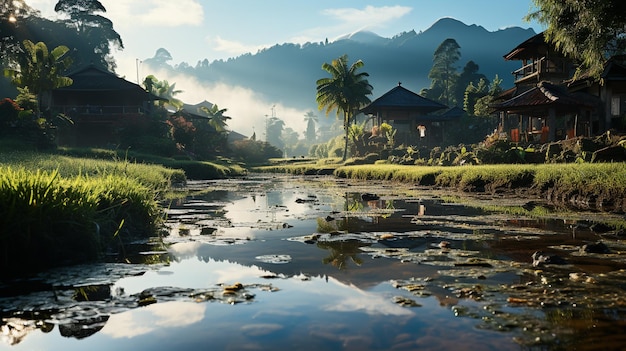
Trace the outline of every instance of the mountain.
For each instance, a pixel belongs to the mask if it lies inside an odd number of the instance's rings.
[[[503,81],[502,85],[505,89],[513,84],[511,72],[519,67],[519,62],[506,62],[502,56],[522,42],[536,34],[533,30],[513,27],[491,32],[478,25],[468,25],[451,18],[443,18],[422,32],[407,31],[390,38],[384,38],[370,32],[359,32],[348,35],[332,42],[321,42],[301,44],[285,43],[261,50],[255,54],[247,54],[226,60],[201,61],[194,67],[185,62],[174,66],[161,62],[160,66],[181,73],[189,74],[206,83],[222,82],[251,89],[265,97],[267,101],[305,110],[316,109],[315,98],[317,80],[328,75],[320,68],[324,62],[329,62],[344,54],[348,54],[349,64],[361,58],[365,64],[362,70],[369,73],[369,80],[374,88],[372,99],[377,98],[401,82],[406,88],[416,92],[431,85],[427,75],[431,69],[434,50],[447,38],[454,38],[460,46],[461,58],[458,64],[459,72],[470,59],[480,66],[479,72],[491,79],[497,74]]]

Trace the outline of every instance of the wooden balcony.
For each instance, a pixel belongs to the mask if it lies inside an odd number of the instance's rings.
[[[530,62],[519,69],[513,72],[515,80],[515,84],[530,82],[549,81],[553,83],[559,83],[570,77],[570,70],[571,64],[566,60],[561,58],[555,59],[548,59],[543,57],[541,58]]]

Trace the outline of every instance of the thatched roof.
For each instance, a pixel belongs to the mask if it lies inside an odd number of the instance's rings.
[[[598,102],[598,98],[590,94],[579,92],[572,93],[568,92],[565,86],[561,85],[557,85],[544,81],[537,84],[537,86],[530,89],[499,104],[494,105],[495,110],[508,111],[516,111],[529,110],[537,108],[543,108],[551,106],[557,106],[564,109],[576,109],[582,107],[592,107],[596,106]]]
[[[400,84],[375,100],[360,111],[366,114],[374,114],[382,110],[405,110],[418,111],[422,113],[428,113],[447,108],[446,106],[437,102],[421,96],[403,87]]]
[[[99,68],[93,65],[90,65],[70,73],[68,75],[73,81],[72,85],[66,87],[55,89],[56,92],[100,92],[104,93],[111,92],[116,92],[141,97],[146,101],[153,100],[158,100],[159,98],[148,92],[139,85],[128,81],[111,72]]]
[[[508,53],[503,56],[505,60],[520,60],[536,58],[540,55],[546,55],[548,48],[548,46],[545,40],[544,31],[530,38],[517,46],[512,50]]]

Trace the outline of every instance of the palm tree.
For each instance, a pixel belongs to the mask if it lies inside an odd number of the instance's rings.
[[[160,81],[153,75],[149,75],[144,79],[143,83],[147,91],[166,100],[159,100],[158,103],[160,107],[165,107],[166,103],[178,111],[183,107],[184,103],[180,100],[174,97],[183,91],[175,89],[176,83],[171,84],[166,80]]]
[[[232,118],[224,115],[227,109],[221,109],[215,104],[210,108],[203,106],[201,106],[200,109],[207,114],[210,118],[209,124],[219,133],[223,133],[227,131],[227,125],[226,121]]]
[[[31,40],[24,40],[23,45],[24,53],[18,56],[18,61],[19,69],[6,69],[4,74],[12,78],[12,83],[18,87],[23,88],[27,87],[29,91],[37,96],[39,109],[42,103],[43,95],[54,89],[71,85],[73,82],[71,78],[62,75],[62,73],[71,66],[71,60],[67,55],[69,48],[65,46],[59,46],[50,51],[44,42],[33,43]]]
[[[322,78],[316,81],[317,87],[316,101],[320,110],[326,109],[326,116],[334,109],[338,115],[340,111],[343,115],[343,126],[346,133],[344,151],[342,160],[345,161],[347,157],[348,143],[348,133],[350,124],[352,123],[358,109],[371,102],[367,95],[371,95],[373,89],[366,78],[370,75],[365,72],[356,73],[364,64],[361,60],[355,61],[352,65],[348,66],[348,58],[346,54],[328,63],[324,63],[321,68],[329,73],[332,77]]]

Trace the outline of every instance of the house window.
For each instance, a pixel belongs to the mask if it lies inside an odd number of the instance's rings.
[[[618,96],[616,97],[612,97],[611,100],[611,114],[614,116],[619,116],[620,114],[620,97]]]

